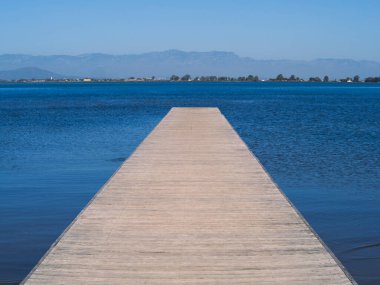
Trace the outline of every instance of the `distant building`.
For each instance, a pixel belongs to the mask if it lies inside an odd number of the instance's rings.
[[[90,78],[85,78],[84,77],[83,82],[90,82],[93,80]]]

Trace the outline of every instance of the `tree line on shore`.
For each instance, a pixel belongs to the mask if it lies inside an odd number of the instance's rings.
[[[335,79],[331,80],[327,75],[322,78],[318,77],[311,77],[306,80],[302,78],[291,75],[290,77],[286,77],[281,74],[274,78],[271,78],[267,80],[262,80],[256,75],[254,76],[252,75],[236,77],[220,76],[204,76],[196,77],[192,78],[189,74],[187,74],[181,77],[177,75],[173,75],[170,77],[170,81],[197,81],[206,82],[229,81],[240,81],[257,82],[261,81],[284,82],[361,82],[380,83],[380,77],[368,77],[363,80],[361,80],[359,75],[355,75],[354,77],[348,77],[340,79]]]
[[[363,80],[357,75],[340,79],[335,79],[331,80],[327,75],[322,78],[318,77],[311,77],[305,80],[305,79],[292,75],[290,77],[286,77],[281,74],[273,78],[262,80],[257,75],[253,76],[253,75],[234,77],[224,76],[198,76],[193,78],[188,74],[183,76],[173,75],[169,78],[156,78],[155,76],[149,77],[144,77],[114,78],[105,78],[101,79],[97,78],[93,78],[59,79],[55,79],[51,78],[47,79],[28,79],[6,80],[0,80],[0,83],[14,82],[15,83],[42,82],[139,82],[141,81],[146,82],[159,81],[165,82],[169,81],[178,82],[258,82],[262,81],[277,82],[351,82],[380,83],[380,77],[368,77]]]

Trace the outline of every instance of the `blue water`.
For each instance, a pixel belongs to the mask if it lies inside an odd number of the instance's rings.
[[[18,282],[24,278],[53,242],[103,184],[169,110],[173,106],[218,106],[244,140],[261,161],[272,176],[317,232],[360,284],[380,284],[380,85],[362,84],[276,83],[158,83],[48,84],[0,84],[0,283]]]

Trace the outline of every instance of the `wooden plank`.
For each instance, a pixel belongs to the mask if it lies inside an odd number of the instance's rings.
[[[226,284],[354,284],[350,277],[279,189],[217,108],[173,108],[168,114],[106,184],[58,240],[26,279],[23,284]]]

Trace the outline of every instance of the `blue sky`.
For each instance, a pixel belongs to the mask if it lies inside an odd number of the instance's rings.
[[[318,1],[294,0],[228,0],[202,0],[183,1],[173,0],[141,0],[137,1],[119,0],[32,0],[0,0],[0,53],[21,53],[38,55],[55,54],[78,54],[98,52],[115,54],[138,53],[171,49],[179,49],[187,51],[208,51],[213,50],[232,51],[242,56],[248,56],[259,59],[295,59],[340,58],[365,59],[380,61],[380,0],[322,0]]]

